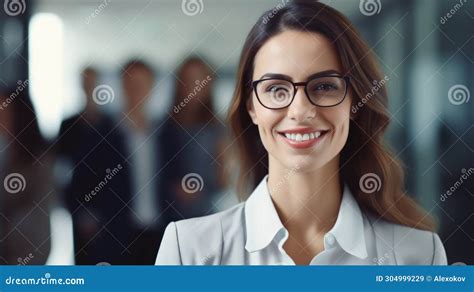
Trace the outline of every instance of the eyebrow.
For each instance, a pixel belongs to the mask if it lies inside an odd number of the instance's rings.
[[[317,77],[331,75],[342,75],[339,71],[331,69],[332,70],[327,70],[318,72],[311,75],[306,78],[306,80],[312,79]],[[275,78],[282,79],[286,80],[293,81],[293,78],[289,76],[284,74],[274,73],[267,73],[263,75],[262,75],[260,79],[271,78]]]

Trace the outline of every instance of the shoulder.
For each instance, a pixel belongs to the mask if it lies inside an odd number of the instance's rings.
[[[182,220],[175,222],[177,232],[179,236],[184,239],[190,237],[201,240],[204,240],[207,245],[210,238],[222,240],[224,233],[227,233],[232,224],[242,225],[241,221],[243,217],[244,207],[244,203],[240,203],[228,209],[214,214],[205,216]]]
[[[433,232],[406,226],[380,219],[375,219],[372,217],[370,221],[374,231],[375,241],[379,256],[392,258],[394,264],[399,265],[446,265],[447,261],[445,249],[438,235]]]
[[[239,204],[227,210],[206,216],[172,222],[166,228],[158,253],[156,264],[161,265],[177,264],[190,265],[200,265],[219,264],[224,247],[224,239],[228,242],[233,242],[238,237],[244,238],[244,202]]]

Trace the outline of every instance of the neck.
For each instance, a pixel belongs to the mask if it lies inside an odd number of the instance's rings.
[[[319,169],[308,171],[297,170],[285,168],[275,159],[269,156],[269,170],[268,187],[280,218],[284,225],[290,232],[297,233],[306,233],[310,230],[317,233],[324,233],[330,230],[336,221],[342,197],[341,183],[339,173],[339,158],[334,159],[323,167]]]

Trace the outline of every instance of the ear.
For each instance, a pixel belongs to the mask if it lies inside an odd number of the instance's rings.
[[[258,125],[257,118],[255,111],[255,109],[253,103],[253,98],[251,97],[247,100],[246,104],[247,110],[251,118],[253,123],[256,125]]]

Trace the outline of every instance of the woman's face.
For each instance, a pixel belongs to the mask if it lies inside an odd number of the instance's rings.
[[[254,93],[246,106],[253,122],[257,125],[262,142],[269,155],[270,163],[275,162],[285,168],[297,171],[310,171],[318,169],[326,165],[331,161],[336,163],[340,152],[346,143],[349,131],[351,97],[349,90],[343,102],[333,107],[315,107],[308,99],[303,86],[299,86],[293,101],[287,108],[275,110],[262,106]],[[328,39],[320,34],[291,30],[287,30],[268,40],[258,52],[255,58],[253,80],[258,80],[267,74],[277,74],[284,75],[294,82],[304,82],[314,74],[326,71],[337,71],[341,75],[341,68],[337,52]]]

